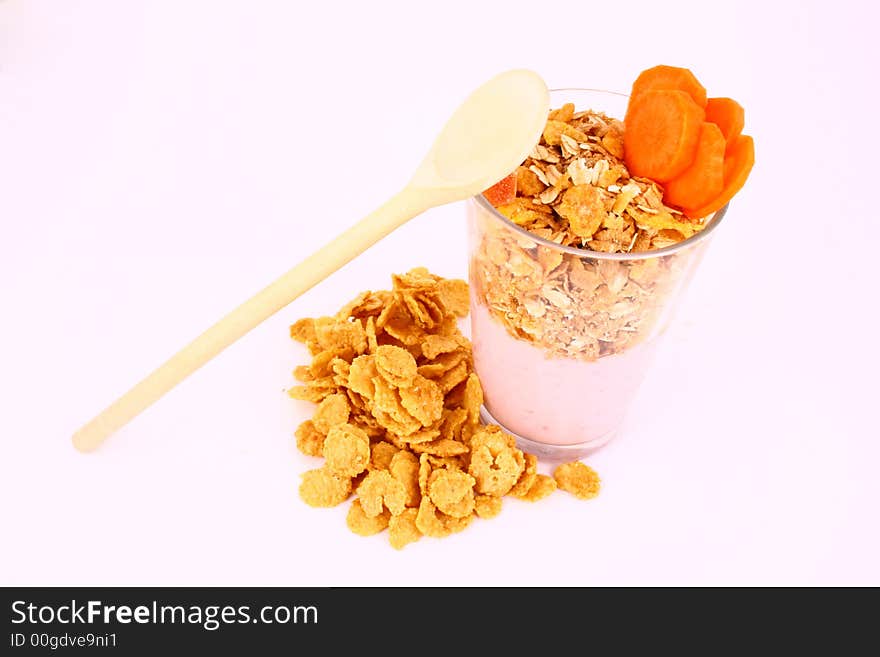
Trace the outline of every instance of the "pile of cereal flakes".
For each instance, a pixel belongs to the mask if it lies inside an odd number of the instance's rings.
[[[291,397],[318,403],[313,416],[296,429],[296,445],[306,455],[325,458],[323,466],[303,474],[299,496],[312,507],[337,506],[356,493],[346,518],[350,530],[365,537],[388,529],[390,544],[398,549],[425,536],[441,538],[465,529],[476,516],[489,519],[499,514],[505,494],[536,502],[559,487],[585,500],[598,495],[600,480],[594,471],[580,462],[560,465],[552,477],[537,473],[537,458],[518,449],[513,438],[497,426],[481,424],[479,414],[484,395],[474,369],[470,342],[459,331],[456,320],[468,313],[468,286],[464,281],[443,279],[421,267],[393,277],[393,290],[362,293],[332,317],[302,319],[290,327],[291,337],[307,345],[313,361],[294,370],[301,384],[288,390]]]

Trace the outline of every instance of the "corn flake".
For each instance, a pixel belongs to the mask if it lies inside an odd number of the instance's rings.
[[[371,454],[369,436],[359,427],[346,423],[331,427],[323,444],[323,454],[326,460],[325,465],[330,471],[346,476],[353,477],[364,471],[369,463]]]
[[[599,188],[588,184],[571,186],[564,194],[561,202],[556,209],[560,216],[568,220],[573,234],[583,238],[590,238],[602,224],[607,214],[602,193]]]
[[[410,449],[419,454],[425,454],[442,457],[451,457],[466,454],[469,450],[468,446],[460,442],[449,439],[440,439],[429,442],[412,444]]]
[[[323,455],[323,445],[325,438],[324,434],[320,433],[315,427],[312,420],[307,420],[300,424],[295,433],[297,448],[304,454],[311,456],[319,457]]]
[[[312,375],[310,366],[301,365],[295,368],[294,373],[294,377],[299,381],[305,383],[309,382],[315,379],[313,375]]]
[[[375,394],[375,387],[374,380],[379,376],[375,361],[375,356],[371,354],[359,356],[352,361],[349,370],[348,386],[351,390],[368,399],[372,399]]]
[[[354,500],[350,506],[346,519],[346,524],[352,532],[361,536],[371,536],[381,532],[388,527],[391,514],[386,510],[375,516],[367,516],[364,511],[359,500]]]
[[[519,166],[516,173],[517,177],[517,182],[516,186],[519,194],[525,197],[535,197],[541,194],[548,186],[541,182],[536,173],[524,166]]]
[[[406,492],[405,506],[409,507],[417,507],[421,498],[421,494],[419,482],[420,463],[418,458],[413,453],[402,450],[397,452],[391,460],[388,468],[393,478],[402,484]]]
[[[531,454],[524,453],[525,466],[523,471],[515,485],[511,488],[508,494],[521,498],[526,496],[533,485],[537,477],[537,466],[538,458]]]
[[[480,416],[480,409],[483,403],[483,393],[481,385],[477,376],[474,372],[468,376],[463,396],[462,404],[467,414],[467,419],[470,423],[475,424],[479,422]]]
[[[475,512],[478,517],[485,519],[490,519],[499,515],[502,509],[502,497],[491,495],[475,495]]]
[[[523,499],[530,502],[535,502],[548,496],[554,492],[557,488],[557,483],[554,478],[543,474],[537,474],[530,488],[525,494],[520,496]]]
[[[476,492],[501,496],[507,493],[518,480],[525,467],[524,455],[516,446],[513,438],[495,426],[486,427],[474,434],[470,441],[471,457],[468,471],[476,480]]]
[[[423,535],[438,538],[442,538],[465,529],[474,515],[470,515],[460,518],[447,515],[437,509],[427,496],[423,496],[418,511],[415,522],[418,529]]]
[[[307,381],[313,381],[325,377],[332,376],[331,362],[337,358],[337,351],[333,350],[324,350],[314,355],[311,363],[308,367],[308,376]]]
[[[554,472],[553,476],[559,488],[571,493],[580,499],[591,499],[597,496],[600,490],[600,479],[598,475],[593,469],[581,462],[572,462],[559,465]]]
[[[466,360],[466,355],[463,351],[459,350],[440,354],[426,363],[419,366],[418,373],[428,379],[435,380],[439,378],[445,373],[453,369]]]
[[[395,454],[401,450],[391,443],[384,441],[375,442],[371,447],[370,467],[373,469],[388,469]]]
[[[410,352],[403,348],[391,345],[382,345],[377,348],[375,359],[376,367],[379,373],[386,381],[399,388],[409,387],[418,373],[415,359]]]
[[[464,426],[469,420],[469,409],[460,408],[444,409],[441,420],[440,427],[440,436],[445,439],[454,440],[462,440],[462,430]]]
[[[399,436],[408,436],[418,431],[423,427],[422,423],[407,411],[402,404],[400,391],[380,377],[376,377],[373,382],[375,387],[375,394],[372,401],[373,405],[372,413],[380,425],[389,431]]]
[[[440,469],[432,472],[428,479],[427,485],[428,495],[438,510],[447,515],[457,518],[462,518],[470,515],[474,510],[474,478],[460,470],[452,469]]]
[[[420,375],[415,375],[408,387],[399,389],[400,403],[405,410],[425,427],[429,426],[440,419],[444,404],[444,396],[438,384]]]
[[[332,473],[325,467],[304,472],[299,490],[301,499],[307,504],[314,507],[331,507],[339,505],[348,498],[351,492],[351,478]]]
[[[298,341],[308,345],[309,343],[316,344],[317,340],[315,328],[315,320],[311,318],[305,318],[299,320],[290,326],[290,337]]]
[[[457,317],[464,317],[468,314],[469,308],[469,290],[466,282],[459,279],[442,279],[437,282],[438,296],[445,309]]]
[[[552,110],[548,113],[548,119],[567,123],[573,119],[575,108],[574,103],[566,103],[560,108]]]
[[[427,336],[421,346],[423,356],[431,360],[442,354],[458,351],[462,346],[460,339],[453,336],[432,334]]]
[[[366,335],[361,322],[357,319],[350,321],[340,321],[334,318],[325,317],[315,320],[314,326],[317,344],[323,350],[332,350],[338,352],[344,352],[349,350],[355,354],[363,354],[366,350]]]
[[[333,426],[346,423],[349,418],[349,401],[346,395],[337,393],[328,396],[321,401],[313,416],[312,421],[315,429],[320,433],[326,435]]]
[[[560,120],[548,119],[543,134],[543,138],[548,145],[561,145],[563,135],[577,142],[585,142],[589,140],[586,134],[564,121]]]
[[[292,386],[288,391],[288,395],[294,399],[319,403],[328,396],[336,392],[337,388],[331,377],[327,377],[317,381],[310,381],[307,385],[297,386]]]
[[[367,320],[365,326],[365,336],[366,334],[368,352],[372,354],[376,353],[378,349],[378,341],[375,322],[375,318],[371,315]]]
[[[375,318],[381,311],[388,301],[390,293],[386,291],[373,292],[367,291],[361,293],[350,302],[341,308],[335,317],[339,320],[346,321],[351,318],[366,319]]]
[[[462,359],[456,366],[442,374],[442,376],[437,380],[437,384],[444,395],[450,392],[468,377],[469,369],[469,363]]]
[[[430,442],[436,439],[441,433],[439,429],[431,428],[423,429],[406,436],[400,436],[396,437],[401,442],[408,445],[412,445],[420,443]]]
[[[379,515],[385,507],[394,515],[399,515],[405,507],[408,496],[407,491],[403,484],[392,477],[388,471],[380,470],[371,470],[357,488],[357,494],[366,515],[372,517]]]
[[[418,513],[418,509],[412,508],[407,508],[400,514],[389,519],[389,541],[393,548],[399,550],[411,543],[418,541],[423,536],[417,526],[416,521]]]

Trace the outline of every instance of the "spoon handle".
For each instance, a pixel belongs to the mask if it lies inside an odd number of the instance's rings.
[[[179,351],[94,418],[79,429],[73,436],[73,444],[81,452],[93,451],[110,435],[122,427],[224,349],[405,222],[425,210],[428,204],[418,190],[407,187],[379,208],[288,271],[275,281],[233,310]]]

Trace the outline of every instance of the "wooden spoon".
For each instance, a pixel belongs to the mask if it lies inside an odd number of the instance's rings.
[[[371,214],[347,230],[221,319],[76,432],[73,437],[74,447],[84,452],[96,449],[103,441],[225,348],[402,224],[429,208],[474,196],[506,176],[520,164],[539,140],[549,110],[549,96],[545,83],[536,73],[526,70],[514,70],[498,75],[473,92],[452,116],[406,187]]]

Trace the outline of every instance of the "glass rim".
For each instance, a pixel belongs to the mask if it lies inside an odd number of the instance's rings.
[[[729,207],[729,202],[709,217],[704,228],[690,237],[671,245],[662,248],[646,251],[619,253],[609,253],[571,246],[565,246],[543,238],[519,226],[497,211],[486,199],[482,193],[470,198],[513,231],[537,243],[546,247],[583,258],[620,261],[638,260],[669,255],[688,248],[706,239],[710,235],[725,216]],[[551,89],[549,93],[560,92],[589,92],[617,96],[628,99],[628,95],[623,93],[590,88],[564,87]]]

